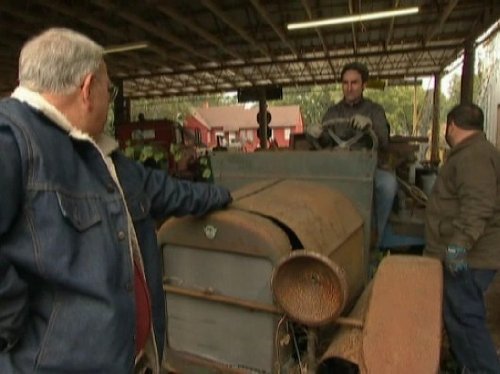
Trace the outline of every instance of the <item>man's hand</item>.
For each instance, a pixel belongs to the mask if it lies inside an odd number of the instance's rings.
[[[467,252],[465,248],[455,245],[449,245],[446,250],[445,265],[448,270],[451,274],[456,275],[461,272],[468,269],[467,256]]]
[[[372,120],[368,117],[363,115],[357,114],[355,114],[351,119],[350,123],[352,127],[358,130],[363,130],[367,128],[372,126]]]
[[[324,130],[322,125],[315,123],[317,124],[312,124],[306,127],[306,133],[313,138],[316,139],[320,138]]]

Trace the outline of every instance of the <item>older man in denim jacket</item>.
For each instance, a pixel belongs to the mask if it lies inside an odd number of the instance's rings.
[[[213,209],[225,207],[232,200],[229,191],[221,187],[175,180],[162,171],[148,169],[126,158],[116,150],[116,142],[102,134],[111,97],[110,83],[103,57],[103,48],[84,36],[69,29],[49,29],[26,43],[21,51],[19,70],[19,86],[10,98],[0,101],[0,282],[0,370],[1,374],[20,373],[130,373],[139,369],[159,372],[165,337],[165,301],[162,289],[161,261],[155,233],[155,221],[169,217],[193,214],[201,215]]]

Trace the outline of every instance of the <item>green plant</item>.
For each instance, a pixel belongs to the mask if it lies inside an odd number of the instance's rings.
[[[168,166],[168,158],[165,150],[162,148],[153,144],[149,144],[139,143],[133,144],[129,141],[127,141],[125,150],[124,151],[125,155],[130,158],[140,162],[148,166],[156,167],[162,169],[166,169]]]
[[[183,146],[179,144],[171,143],[170,146],[170,152],[173,156],[175,162],[179,162],[182,159],[183,155],[182,149],[183,151]]]
[[[206,155],[203,155],[198,158],[198,162],[200,166],[201,172],[201,179],[209,181],[213,181],[213,176],[211,168],[210,158],[209,158],[208,154],[204,154]]]
[[[206,151],[202,154],[193,146],[187,146],[183,144],[170,144],[170,152],[176,164],[176,171],[182,178],[183,172],[187,171],[190,178],[196,181],[213,181],[210,159],[208,154]]]

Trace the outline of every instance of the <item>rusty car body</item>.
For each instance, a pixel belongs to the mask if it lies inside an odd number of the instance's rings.
[[[288,151],[260,152],[245,154],[217,153],[211,158],[215,181],[232,189],[234,202],[228,209],[205,216],[169,220],[160,229],[159,236],[164,258],[165,286],[168,314],[168,363],[171,370],[183,373],[217,373],[221,372],[272,373],[438,373],[441,339],[441,266],[438,261],[417,256],[388,256],[381,263],[373,279],[370,274],[370,231],[372,211],[372,187],[377,158],[372,151]]]

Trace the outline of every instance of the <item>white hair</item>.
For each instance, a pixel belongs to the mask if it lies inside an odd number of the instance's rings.
[[[48,92],[58,94],[67,94],[74,90],[80,85],[87,74],[96,72],[103,62],[104,48],[81,33],[65,28],[50,28],[26,42],[21,51],[19,61],[19,84],[36,92]]]

